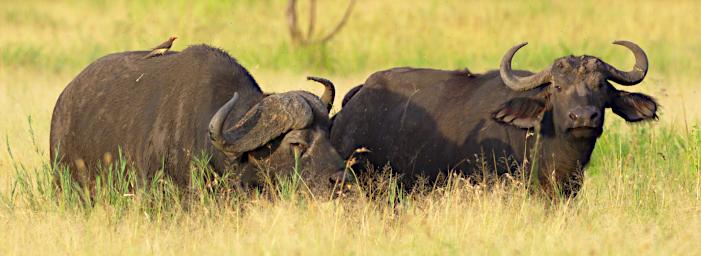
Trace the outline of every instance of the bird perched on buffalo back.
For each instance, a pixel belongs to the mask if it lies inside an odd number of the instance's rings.
[[[170,36],[168,40],[164,42],[153,48],[151,52],[144,57],[143,59],[147,59],[156,56],[160,55],[164,55],[171,47],[173,43],[177,38],[176,36]]]

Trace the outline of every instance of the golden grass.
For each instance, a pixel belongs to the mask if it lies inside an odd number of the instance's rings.
[[[108,206],[97,206],[88,216],[69,211],[37,211],[18,209],[0,215],[5,227],[0,236],[0,252],[7,254],[43,253],[80,255],[109,254],[163,255],[168,254],[310,254],[314,255],[345,254],[383,255],[390,254],[426,255],[431,254],[699,254],[697,243],[701,221],[698,206],[699,198],[665,187],[655,188],[662,198],[639,201],[628,189],[635,184],[616,178],[603,182],[604,188],[585,188],[586,194],[574,201],[551,203],[525,195],[518,189],[499,188],[490,191],[468,186],[458,186],[409,199],[396,208],[363,199],[300,203],[296,200],[270,202],[265,200],[248,202],[236,208],[197,208],[186,211],[179,211],[168,217],[160,219],[138,211],[130,211],[123,217],[115,219],[114,209]],[[645,208],[655,204],[666,204],[650,210]],[[671,182],[662,178],[661,183]]]
[[[284,20],[284,1],[197,1],[132,1],[3,1],[0,16],[0,135],[3,142],[0,161],[0,254],[137,254],[422,254],[701,254],[695,241],[701,241],[700,133],[697,121],[701,116],[698,84],[701,54],[701,37],[695,34],[700,24],[701,3],[690,1],[525,1],[380,1],[360,0],[348,26],[328,45],[297,49],[290,47]],[[516,68],[540,69],[562,54],[587,54],[598,56],[618,67],[632,67],[632,54],[609,42],[622,38],[637,42],[648,52],[652,69],[643,85],[626,89],[645,92],[659,98],[664,108],[659,123],[630,126],[610,115],[605,134],[598,143],[581,196],[573,201],[554,203],[525,195],[521,189],[503,188],[485,192],[465,185],[412,196],[397,208],[361,197],[332,201],[250,200],[237,207],[229,206],[174,210],[173,216],[158,218],[132,208],[122,217],[116,217],[114,206],[99,205],[89,212],[52,206],[33,208],[23,203],[7,204],[16,176],[14,164],[38,169],[48,158],[48,133],[52,108],[63,87],[85,66],[98,57],[111,52],[147,48],[161,42],[171,33],[180,36],[173,49],[180,50],[190,44],[207,43],[224,48],[244,64],[268,92],[304,89],[320,93],[319,85],[305,81],[305,75],[322,75],[334,80],[338,86],[337,103],[347,90],[360,83],[373,71],[404,65],[452,69],[468,67],[476,73],[496,68],[503,52],[520,41],[531,41],[515,58]],[[320,1],[319,27],[326,30],[340,17],[345,0]],[[31,115],[33,136],[27,120]]]

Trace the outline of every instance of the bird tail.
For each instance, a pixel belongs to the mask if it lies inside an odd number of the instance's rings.
[[[153,57],[157,55],[158,54],[154,52],[150,52],[150,53],[143,57],[143,59],[147,59]]]

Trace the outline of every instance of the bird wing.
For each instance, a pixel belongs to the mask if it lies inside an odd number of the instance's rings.
[[[162,49],[157,49],[153,50],[148,54],[144,57],[143,58],[143,59],[147,59],[158,55],[162,55],[168,50],[164,48],[160,48]]]
[[[168,40],[164,42],[157,46],[151,49],[154,50],[159,49],[163,49],[170,48],[172,45],[173,41],[172,40]]]

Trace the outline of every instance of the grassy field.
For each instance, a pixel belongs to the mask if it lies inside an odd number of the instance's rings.
[[[346,28],[328,44],[297,48],[290,45],[284,14],[285,1],[172,1],[0,1],[0,134],[3,144],[0,154],[0,254],[60,254],[81,255],[110,254],[160,255],[167,254],[441,254],[701,254],[701,127],[701,105],[698,81],[701,77],[701,37],[696,32],[700,24],[701,3],[693,1],[559,1],[359,0]],[[453,69],[468,67],[475,73],[497,68],[505,50],[523,40],[531,43],[515,57],[515,68],[539,70],[565,54],[595,55],[624,70],[633,66],[632,53],[610,43],[620,38],[637,42],[649,54],[651,69],[644,83],[625,90],[642,91],[658,98],[663,107],[659,122],[631,125],[610,117],[590,163],[582,192],[576,199],[553,202],[529,195],[517,182],[488,189],[453,180],[450,186],[397,195],[391,180],[381,183],[370,198],[353,196],[339,200],[317,200],[291,185],[269,195],[235,195],[200,191],[195,202],[184,203],[165,186],[125,196],[116,188],[109,189],[90,206],[81,205],[74,197],[56,197],[47,184],[49,126],[53,104],[64,86],[90,62],[107,53],[150,48],[173,34],[180,36],[173,49],[180,50],[191,44],[207,43],[225,49],[251,71],[266,91],[309,90],[320,94],[321,88],[303,79],[310,74],[331,78],[339,88],[338,99],[374,71],[397,66],[414,66]],[[341,16],[347,0],[319,0],[318,35],[329,30]],[[301,16],[306,17],[305,1],[301,1]],[[398,206],[392,198],[405,197]]]

